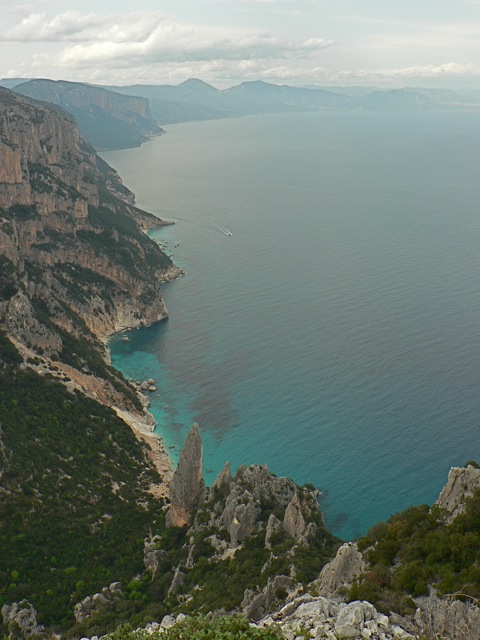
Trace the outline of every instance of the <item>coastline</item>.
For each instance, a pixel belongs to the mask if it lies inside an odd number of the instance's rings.
[[[140,416],[110,403],[110,406],[117,416],[129,426],[137,439],[146,449],[146,454],[158,473],[160,481],[150,486],[149,491],[157,498],[169,498],[171,482],[173,475],[173,462],[164,445],[163,439],[154,432],[156,424],[155,418],[148,410],[148,399],[137,386],[127,382],[140,399],[144,408],[144,413]],[[102,339],[107,351],[109,363],[111,361],[110,350],[108,346],[109,340],[126,331],[142,328],[146,328],[158,322],[162,322],[168,319],[168,309],[166,315],[151,323],[120,327]],[[162,276],[160,282],[165,283],[176,279],[184,275],[184,271],[173,264]],[[159,226],[165,226],[172,223],[166,223]]]

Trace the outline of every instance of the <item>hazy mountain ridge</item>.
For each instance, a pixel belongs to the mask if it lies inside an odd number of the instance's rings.
[[[160,125],[193,120],[222,118],[262,113],[331,110],[396,109],[427,109],[471,107],[473,104],[480,107],[480,101],[449,90],[412,88],[385,90],[354,91],[344,87],[337,92],[333,86],[330,90],[323,88],[304,88],[272,84],[261,81],[248,81],[224,90],[218,90],[201,80],[191,79],[176,86],[166,85],[142,85],[109,87],[113,90],[130,95],[141,95],[149,99],[153,116]]]
[[[61,106],[75,117],[82,136],[97,149],[114,149],[138,146],[150,137],[164,133],[151,116],[148,100],[138,96],[128,96],[87,84],[41,79],[36,79],[14,85],[14,92]]]

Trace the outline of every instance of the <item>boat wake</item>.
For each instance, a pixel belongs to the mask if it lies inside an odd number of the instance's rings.
[[[188,216],[166,215],[166,217],[173,220],[177,220],[205,228],[214,230],[218,231],[227,236],[232,236],[233,234],[231,231],[221,226],[217,223],[212,221],[207,218],[196,216]]]

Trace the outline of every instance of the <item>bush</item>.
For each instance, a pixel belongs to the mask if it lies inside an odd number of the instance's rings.
[[[156,640],[280,640],[284,637],[276,626],[263,629],[252,627],[246,619],[240,616],[223,616],[213,619],[209,619],[204,616],[196,616],[187,618],[168,629],[161,632],[148,633],[142,630],[132,631],[130,627],[122,627],[108,637],[112,640]]]

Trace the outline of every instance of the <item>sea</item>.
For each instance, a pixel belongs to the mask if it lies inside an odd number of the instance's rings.
[[[204,446],[205,483],[210,484],[228,459],[235,470],[241,464],[266,464],[273,473],[317,486],[327,526],[342,539],[358,538],[376,523],[409,506],[435,502],[451,468],[480,458],[480,116],[479,110],[433,111],[288,113],[168,125],[167,132],[138,148],[102,153],[136,195],[138,206],[176,224],[150,233],[186,274],[162,287],[170,318],[152,327],[129,332],[110,341],[113,365],[131,379],[155,379],[157,390],[149,395],[158,433],[175,463],[192,423],[199,423]]]

